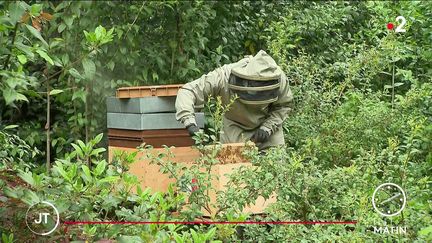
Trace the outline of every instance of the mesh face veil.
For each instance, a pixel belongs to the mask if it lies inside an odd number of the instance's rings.
[[[257,105],[262,104],[266,104],[271,103],[277,100],[278,98],[280,83],[280,79],[261,80],[259,81],[242,78],[235,75],[231,73],[229,80],[229,87],[238,97],[240,102],[247,104]]]
[[[237,95],[242,103],[249,104],[257,104],[255,105],[272,103],[278,99],[280,83],[282,72],[274,60],[265,51],[261,50],[254,57],[249,57],[248,62],[242,63],[232,68],[228,84],[231,91]]]

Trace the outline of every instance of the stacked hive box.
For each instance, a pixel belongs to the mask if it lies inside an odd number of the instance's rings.
[[[175,101],[178,90],[182,85],[166,85],[164,86],[148,86],[124,88],[117,89],[116,97],[107,97],[107,120],[109,144],[109,160],[111,161],[116,152],[137,152],[135,148],[143,143],[151,145],[155,148],[149,152],[156,154],[165,152],[161,145],[176,146],[170,150],[175,156],[172,160],[177,163],[183,163],[187,166],[191,166],[201,155],[197,149],[191,147],[194,143],[184,126],[175,119]],[[219,155],[221,162],[213,167],[210,173],[215,176],[211,186],[217,191],[222,191],[226,189],[229,174],[234,170],[244,166],[251,166],[253,165],[242,157],[243,144],[226,144]],[[131,164],[129,172],[137,176],[143,189],[149,187],[154,191],[167,191],[169,183],[175,183],[174,179],[159,171],[159,166],[150,162],[144,155],[150,151],[139,151],[136,162]],[[262,213],[267,206],[276,201],[275,197],[266,200],[260,196],[254,204],[244,208],[243,213]],[[200,128],[204,127],[204,113],[196,113],[196,120]],[[216,191],[209,194],[212,203],[216,203]],[[209,216],[209,211],[203,214]],[[212,208],[213,214],[216,209]]]
[[[143,143],[150,145],[156,148],[162,147],[163,145],[181,147],[193,145],[193,141],[182,124],[175,119],[175,101],[177,92],[181,85],[167,85],[163,86],[148,86],[121,88],[117,90],[116,97],[111,97],[107,98],[107,124],[108,130],[109,146],[135,148]],[[196,120],[199,127],[204,127],[204,117],[203,113],[196,113]]]

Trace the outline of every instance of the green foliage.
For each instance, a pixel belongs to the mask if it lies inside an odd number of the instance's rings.
[[[16,130],[18,126],[14,125],[9,125],[0,130],[0,169],[14,169],[22,167],[32,167],[33,164],[27,162],[31,162],[34,157],[40,152],[35,148],[30,147],[27,143],[17,136],[9,133],[8,131]]]
[[[183,221],[187,219],[173,215],[184,202],[184,197],[176,193],[171,189],[166,193],[150,193],[150,187],[143,190],[139,187],[137,178],[124,170],[135,158],[134,154],[116,157],[111,165],[102,159],[98,148],[93,148],[101,139],[100,135],[85,144],[78,142],[79,146],[74,146],[75,150],[64,158],[58,159],[52,169],[50,174],[33,172],[27,169],[18,171],[17,176],[24,182],[17,185],[7,184],[1,189],[7,197],[3,207],[17,213],[39,201],[49,201],[56,205],[63,221]],[[95,240],[105,238],[123,240],[132,240],[134,234],[140,242],[143,240],[148,241],[167,240],[176,233],[177,237],[182,237],[183,231],[189,231],[182,226],[168,225],[149,225],[125,227],[98,225],[87,225],[82,228],[76,227],[70,227],[68,235],[63,234],[64,229],[60,228],[55,234],[50,235],[51,239],[70,239]],[[11,232],[9,238],[16,236],[18,240],[31,234],[27,228],[20,228],[15,225],[10,225],[6,232]],[[191,230],[192,237],[199,239],[214,239],[215,230],[200,232]],[[91,168],[85,162],[82,155],[89,154],[91,159]],[[14,213],[14,221],[24,221],[24,215]],[[8,210],[0,211],[2,218],[8,216]],[[16,200],[26,204],[16,204]],[[3,232],[3,238],[8,236]],[[3,222],[0,228],[5,227]],[[137,192],[132,192],[135,187]]]
[[[108,2],[84,2],[76,1],[44,2],[30,5],[21,1],[0,3],[1,12],[0,27],[0,63],[3,67],[0,72],[2,97],[0,101],[7,106],[0,105],[1,118],[9,123],[22,125],[18,135],[45,152],[46,139],[42,129],[33,123],[46,124],[46,102],[44,94],[48,92],[53,95],[50,100],[51,119],[50,117],[52,157],[60,156],[68,152],[66,148],[69,143],[78,139],[88,140],[92,136],[104,131],[106,126],[105,97],[112,95],[115,88],[127,85],[138,85],[183,83],[228,62],[239,59],[245,54],[252,54],[264,47],[264,43],[257,34],[266,21],[274,17],[273,12],[279,6],[262,2],[250,3],[194,2],[184,1],[162,2],[153,1],[120,5]],[[257,11],[263,8],[269,11]],[[19,114],[13,111],[19,109]],[[101,26],[108,26],[108,30]]]
[[[2,242],[7,243],[12,243],[14,242],[14,238],[13,234],[10,234],[8,235],[4,233],[2,233]]]
[[[205,109],[206,125],[207,129],[206,129],[205,133],[199,133],[193,138],[197,144],[201,144],[216,143],[220,140],[220,136],[223,132],[223,119],[224,115],[230,108],[237,98],[237,95],[231,99],[229,104],[223,105],[221,97],[209,97],[205,106],[204,111]]]
[[[122,4],[100,1],[45,1],[32,4],[21,1],[2,1],[0,7],[0,214],[11,221],[10,225],[0,225],[2,242],[22,241],[26,230],[21,212],[34,202],[47,199],[58,206],[63,220],[124,220],[147,221],[169,220],[188,221],[200,216],[202,207],[210,209],[208,192],[213,190],[209,170],[220,161],[215,158],[221,146],[217,142],[224,110],[216,101],[209,104],[211,131],[198,137],[198,147],[203,154],[195,166],[186,170],[178,163],[164,162],[163,158],[174,156],[168,151],[153,158],[163,171],[176,178],[178,191],[172,188],[166,193],[150,193],[149,189],[136,188],[138,178],[126,173],[138,153],[119,153],[110,164],[105,159],[105,141],[100,133],[106,130],[105,97],[113,95],[115,89],[121,86],[184,83],[220,66],[262,49],[268,51],[285,71],[291,84],[295,99],[295,107],[284,125],[286,147],[258,154],[256,150],[248,150],[248,155],[256,167],[242,168],[233,174],[226,193],[218,193],[217,206],[221,208],[214,220],[246,221],[240,210],[260,196],[269,197],[276,194],[278,202],[268,209],[267,214],[247,218],[257,220],[358,220],[358,225],[303,225],[287,226],[273,225],[219,226],[151,225],[121,227],[114,225],[93,225],[70,229],[71,239],[94,241],[102,239],[115,239],[120,242],[160,241],[199,242],[215,240],[257,242],[300,240],[318,242],[385,242],[390,241],[431,242],[431,210],[430,200],[432,165],[432,78],[431,5],[426,1],[396,2],[374,1],[315,2],[221,1],[151,1]],[[401,185],[408,194],[408,205],[402,214],[391,219],[382,218],[373,211],[370,200],[374,187],[388,180]],[[373,225],[395,224],[408,226],[408,235],[381,235],[371,232]],[[386,29],[384,25],[400,15],[407,19],[406,33],[397,33]],[[55,162],[50,172],[37,167],[48,155]],[[67,240],[61,229],[52,236],[54,241]],[[40,152],[46,150],[47,138],[52,153]],[[214,143],[212,149],[205,149],[204,143]]]

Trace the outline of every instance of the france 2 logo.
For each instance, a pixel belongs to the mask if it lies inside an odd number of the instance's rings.
[[[406,32],[406,29],[404,29],[405,23],[406,25],[406,21],[405,17],[401,16],[399,16],[396,18],[396,22],[399,22],[399,24],[394,31],[397,33],[402,32]],[[394,24],[390,22],[390,23],[387,24],[387,29],[392,30],[393,30],[394,26]]]

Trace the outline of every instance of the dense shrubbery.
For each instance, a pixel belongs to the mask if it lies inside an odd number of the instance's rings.
[[[171,241],[183,242],[212,240],[235,241],[289,241],[293,239],[321,242],[395,241],[422,242],[432,241],[431,177],[432,171],[432,45],[431,40],[432,6],[426,2],[289,2],[285,3],[251,2],[150,2],[119,5],[109,2],[79,2],[58,1],[30,5],[20,2],[0,2],[0,122],[20,127],[0,125],[0,214],[11,221],[0,223],[0,231],[7,243],[11,237],[21,241],[30,233],[22,229],[23,210],[38,200],[51,200],[58,206],[64,220],[190,220],[200,214],[197,207],[179,213],[187,201],[187,195],[173,191],[153,194],[144,189],[133,195],[130,189],[138,180],[127,173],[128,165],[134,161],[134,155],[121,155],[110,165],[105,160],[102,136],[90,139],[105,128],[105,98],[119,85],[138,85],[186,82],[218,66],[263,49],[267,50],[283,68],[290,79],[295,98],[294,110],[284,125],[287,144],[286,148],[272,150],[263,155],[249,150],[249,155],[260,170],[243,168],[232,177],[230,188],[218,198],[227,208],[214,219],[221,220],[245,220],[239,210],[259,195],[269,196],[275,191],[279,200],[264,215],[255,216],[254,220],[357,220],[358,225],[314,225],[178,226],[170,225],[69,227],[73,239],[115,239],[126,241]],[[372,191],[383,182],[395,182],[407,191],[408,205],[401,215],[391,218],[383,218],[372,209],[371,200]],[[407,226],[408,235],[373,234],[373,227],[385,224]],[[399,15],[407,17],[406,33],[395,34],[384,27]],[[54,162],[50,173],[40,166],[47,154],[45,144],[48,138]],[[66,240],[63,226],[52,238]],[[198,205],[202,205],[207,198],[198,196]],[[25,23],[19,22],[24,14],[30,15]],[[84,141],[68,146],[79,139]]]
[[[238,59],[244,55],[251,54],[264,47],[264,41],[259,39],[260,29],[274,17],[273,11],[280,6],[263,2],[251,3],[196,2],[180,1],[165,2],[153,1],[129,4],[118,4],[113,2],[53,1],[30,5],[23,2],[0,2],[1,17],[0,22],[0,64],[2,68],[0,72],[1,103],[0,108],[1,120],[7,123],[20,125],[19,135],[32,145],[42,148],[41,161],[47,149],[42,149],[46,144],[47,137],[44,131],[47,119],[47,99],[50,103],[50,126],[52,152],[50,156],[54,158],[67,152],[70,143],[78,139],[86,140],[106,129],[106,110],[105,97],[113,95],[115,88],[128,85],[140,85],[182,83],[189,81],[218,66]],[[113,30],[111,43],[99,41],[90,41],[84,35],[83,31],[91,32],[100,25]],[[55,92],[48,100],[46,92]],[[23,15],[28,17],[26,21],[20,21]]]

